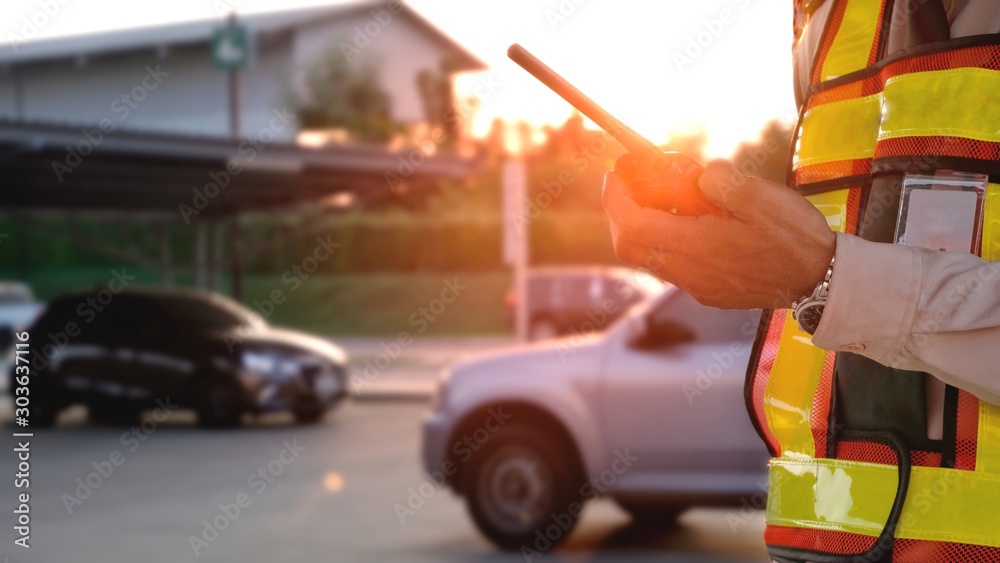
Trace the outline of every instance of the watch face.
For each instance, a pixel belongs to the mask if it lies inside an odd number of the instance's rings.
[[[800,328],[804,331],[810,334],[814,334],[817,329],[822,317],[823,312],[825,308],[825,303],[821,302],[804,304],[797,312],[797,317]]]

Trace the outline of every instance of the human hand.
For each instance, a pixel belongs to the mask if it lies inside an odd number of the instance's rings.
[[[727,161],[715,160],[706,167],[698,182],[701,192],[718,207],[717,212],[701,215],[679,215],[638,205],[628,194],[628,189],[619,173],[608,172],[605,177],[603,205],[611,220],[611,232],[616,254],[622,260],[647,269],[691,294],[699,303],[722,308],[786,308],[793,301],[810,294],[825,274],[834,252],[836,238],[823,215],[802,196],[786,186],[743,175]]]

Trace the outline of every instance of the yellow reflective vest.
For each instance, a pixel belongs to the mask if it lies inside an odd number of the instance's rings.
[[[891,369],[851,353],[826,351],[814,346],[785,309],[765,312],[748,371],[746,397],[751,417],[773,456],[770,470],[765,539],[774,561],[832,563],[843,561],[944,562],[1000,562],[1000,406],[984,403],[971,394],[949,387],[945,394],[943,439],[928,439],[925,374]],[[810,86],[800,110],[789,183],[824,213],[832,229],[878,242],[892,242],[904,175],[949,170],[989,175],[979,253],[987,260],[1000,260],[1000,147],[1000,35],[983,35],[929,43],[885,57],[885,43],[892,24],[892,0],[827,0],[833,3],[811,73]]]

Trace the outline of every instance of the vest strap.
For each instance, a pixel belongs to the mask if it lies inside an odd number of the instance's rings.
[[[837,531],[876,537],[880,535],[889,516],[897,486],[898,468],[894,466],[830,459],[794,459],[788,457],[771,460],[767,525]],[[1000,505],[1000,474],[927,467],[911,467],[909,491],[895,533],[896,539],[907,539],[965,543],[1000,548],[996,507]]]

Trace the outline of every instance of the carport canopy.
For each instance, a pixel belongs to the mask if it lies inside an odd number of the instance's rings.
[[[120,131],[104,133],[98,125],[88,127],[0,121],[0,208],[5,214],[32,215],[37,213],[68,212],[79,217],[91,212],[131,214],[139,211],[174,216],[181,222],[229,215],[237,212],[267,210],[325,199],[342,194],[343,204],[378,201],[401,189],[417,191],[431,187],[441,179],[463,180],[476,169],[476,161],[445,153],[429,155],[416,148],[395,152],[380,147],[340,145],[311,148],[257,138],[239,140]]]
[[[172,285],[177,268],[170,256],[171,227],[189,225],[196,230],[192,280],[199,287],[220,290],[222,271],[230,270],[234,298],[242,294],[241,265],[251,255],[283,243],[295,235],[294,231],[251,244],[241,230],[239,216],[245,213],[288,210],[317,209],[310,221],[317,223],[334,212],[360,207],[399,192],[428,193],[442,180],[464,180],[479,167],[478,161],[443,152],[428,154],[418,148],[396,151],[374,146],[340,145],[312,148],[260,138],[231,139],[120,131],[104,132],[98,127],[0,121],[0,216],[38,229],[38,221],[55,220],[72,225],[81,221],[122,222],[145,221],[158,227],[155,241],[128,241],[123,249],[99,240],[86,240],[81,231],[70,234],[73,243],[125,262],[159,270],[164,285]],[[299,232],[313,228],[308,220],[298,226]]]

